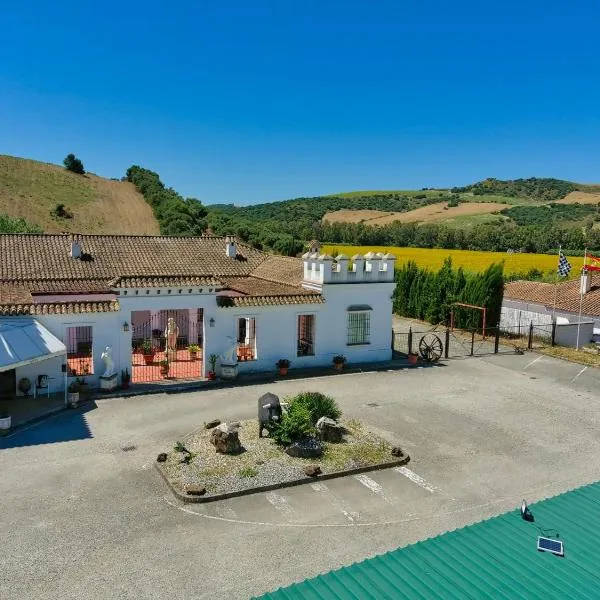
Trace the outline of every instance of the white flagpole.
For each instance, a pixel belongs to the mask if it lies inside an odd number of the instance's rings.
[[[576,349],[579,350],[580,334],[580,327],[582,315],[583,302],[584,294],[584,288],[583,283],[580,277],[580,300],[579,311],[577,332]],[[583,267],[582,274],[586,272],[587,252],[587,248],[585,248],[584,253],[584,262]]]
[[[562,247],[563,246],[559,245],[559,262],[556,269],[555,274],[555,288],[553,308],[552,315],[552,321],[556,320],[555,319],[556,306],[557,302],[558,282],[558,273],[560,265],[561,251]]]

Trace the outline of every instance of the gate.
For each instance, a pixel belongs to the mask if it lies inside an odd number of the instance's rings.
[[[477,328],[469,329],[453,330],[442,325],[426,329],[414,329],[410,326],[408,331],[393,331],[393,350],[396,358],[416,354],[428,362],[435,362],[440,359],[452,359],[493,354],[503,351],[514,351],[514,348],[510,350],[500,345],[500,333],[498,328],[488,328],[484,337],[482,330]]]
[[[202,378],[203,344],[202,336],[203,326],[203,309],[175,309],[173,310],[161,310],[154,313],[147,311],[135,311],[131,313],[132,333],[132,368],[131,383],[154,382],[164,380],[192,380]]]

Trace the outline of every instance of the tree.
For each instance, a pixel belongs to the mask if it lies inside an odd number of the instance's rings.
[[[69,153],[64,159],[63,163],[66,169],[70,171],[81,175],[85,174],[84,166],[81,160],[76,157],[73,153]]]

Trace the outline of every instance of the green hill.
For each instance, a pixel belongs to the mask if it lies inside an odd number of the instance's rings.
[[[0,230],[41,230],[47,232],[59,232],[100,233],[159,234],[159,226],[151,207],[130,182],[102,178],[90,173],[79,175],[66,170],[61,166],[15,157],[0,155]]]

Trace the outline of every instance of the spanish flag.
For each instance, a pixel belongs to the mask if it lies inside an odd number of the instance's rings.
[[[584,269],[590,271],[600,271],[600,258],[595,257],[587,253],[586,260],[584,265]]]

